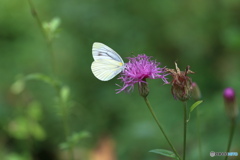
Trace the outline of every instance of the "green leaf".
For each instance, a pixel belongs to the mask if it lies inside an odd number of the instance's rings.
[[[60,23],[61,22],[60,18],[56,17],[58,18],[54,18],[49,22],[44,22],[42,26],[46,34],[49,41],[52,41],[54,37],[55,38],[57,37],[57,33],[59,29]]]
[[[27,113],[28,117],[32,119],[33,120],[37,120],[35,121],[41,120],[42,116],[42,111],[40,103],[39,103],[35,101],[34,101],[30,103],[27,109]]]
[[[25,81],[22,79],[20,79],[16,81],[12,84],[11,88],[11,92],[15,94],[19,94],[24,90],[25,86]]]
[[[83,131],[79,133],[75,133],[70,137],[69,141],[73,143],[76,143],[81,140],[90,136],[90,133],[86,131]]]
[[[8,130],[10,136],[14,137],[16,139],[22,140],[26,140],[30,135],[28,128],[28,122],[26,118],[27,117],[22,116],[20,117],[18,117],[13,120],[12,120],[9,122],[7,130]]]
[[[11,88],[11,92],[15,94],[19,94],[24,90],[26,83],[26,81],[32,80],[36,80],[41,81],[50,85],[55,88],[60,88],[61,86],[61,82],[50,77],[46,75],[39,73],[32,73],[34,74],[30,74],[25,76],[22,75],[18,76],[17,80],[12,84]]]
[[[64,150],[70,148],[70,147],[68,143],[64,142],[65,143],[61,143],[59,146],[60,149]]]
[[[190,107],[190,112],[192,112],[197,106],[203,102],[203,100],[200,100],[196,102]]]
[[[50,27],[52,32],[55,32],[58,28],[60,25],[61,21],[59,17],[56,17],[52,19],[49,24]]]
[[[200,101],[195,102],[190,108],[189,116],[187,117],[189,117],[187,121],[188,123],[190,119],[190,115],[193,110],[204,101],[202,100],[198,100]]]
[[[90,137],[90,133],[86,131],[84,131],[77,133],[73,133],[73,135],[68,138],[67,142],[64,142],[59,145],[59,148],[62,149],[66,149],[76,146],[79,142],[80,141],[85,138],[86,138]]]
[[[178,159],[176,155],[171,151],[163,149],[156,149],[148,151],[154,153],[169,157],[173,158]]]
[[[60,93],[61,97],[61,100],[65,103],[68,101],[70,93],[70,91],[69,87],[65,86],[64,85],[61,89]]]
[[[32,158],[28,155],[30,154],[20,154],[16,153],[12,152],[14,153],[9,153],[4,156],[4,158],[2,158],[2,153],[1,155],[1,159],[8,160],[31,160]]]
[[[52,78],[46,75],[39,73],[32,73],[34,74],[30,74],[26,76],[25,75],[25,80],[38,80],[46,83],[52,86],[53,87],[58,87],[60,86],[60,82],[56,80],[55,80]]]
[[[29,131],[31,132],[31,136],[35,137],[33,138],[40,141],[41,141],[45,139],[46,138],[46,134],[44,130],[40,124],[36,122],[33,122],[28,125],[30,126]]]

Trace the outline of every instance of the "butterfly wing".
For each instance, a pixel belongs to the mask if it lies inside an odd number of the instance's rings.
[[[124,63],[122,59],[118,54],[118,53],[114,51],[114,50],[107,46],[101,43],[97,42],[96,41],[93,45],[92,50],[92,52],[94,60],[103,59],[110,59],[115,60],[119,62]]]
[[[102,81],[107,81],[113,78],[123,70],[123,63],[117,61],[112,59],[98,59],[93,62],[91,66],[91,69],[95,77]]]
[[[98,79],[103,81],[107,81],[113,78],[122,71],[124,67],[124,63],[121,57],[113,50],[109,47],[101,43],[97,42],[96,41],[93,45],[92,52],[94,60],[91,67],[93,73]]]

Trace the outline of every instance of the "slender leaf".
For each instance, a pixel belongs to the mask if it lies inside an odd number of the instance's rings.
[[[178,159],[176,155],[171,151],[163,149],[156,149],[148,151],[154,153],[169,157],[173,158]]]
[[[200,101],[195,102],[190,108],[189,114],[187,122],[189,122],[190,118],[190,115],[193,110],[204,101],[202,100],[198,100]]]
[[[196,102],[190,107],[190,112],[191,112],[199,105],[204,101],[202,100],[200,100]]]
[[[60,82],[46,75],[39,73],[32,73],[34,74],[30,74],[26,76],[25,75],[25,80],[37,80],[47,83],[52,86],[54,87],[58,87],[60,86]]]

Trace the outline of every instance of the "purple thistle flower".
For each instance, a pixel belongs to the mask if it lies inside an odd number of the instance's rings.
[[[125,66],[124,70],[121,75],[122,76],[117,79],[121,79],[123,83],[123,84],[122,88],[117,90],[117,93],[119,93],[123,91],[125,91],[129,92],[134,89],[134,84],[138,83],[138,84],[140,88],[143,84],[147,84],[146,80],[147,78],[152,79],[161,79],[165,82],[163,83],[168,83],[165,72],[165,68],[161,68],[159,67],[160,63],[155,61],[156,60],[151,60],[152,57],[147,56],[144,54],[141,55],[136,56],[138,57],[129,57],[129,62],[125,64]]]

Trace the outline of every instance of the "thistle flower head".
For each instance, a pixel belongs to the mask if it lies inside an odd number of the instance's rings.
[[[159,67],[160,63],[155,61],[156,60],[151,60],[152,57],[147,56],[144,54],[140,55],[136,56],[138,57],[132,57],[128,58],[129,60],[129,62],[125,64],[125,68],[121,75],[119,79],[123,82],[123,84],[122,88],[117,90],[118,92],[116,93],[120,93],[122,91],[126,91],[128,92],[134,89],[134,84],[138,83],[139,87],[143,87],[141,88],[139,88],[140,94],[141,95],[146,97],[149,91],[147,87],[147,85],[143,85],[143,84],[147,84],[146,80],[147,78],[152,79],[161,79],[166,83],[168,83],[166,78],[164,77],[168,74],[165,74],[165,68],[161,68]]]
[[[235,93],[234,89],[232,88],[226,88],[223,93],[224,103],[225,101],[225,106],[227,114],[230,118],[233,118],[237,116],[238,114],[238,107],[236,102]]]
[[[189,69],[191,67],[189,66],[188,65],[185,71],[180,71],[180,70],[175,62],[176,70],[172,69],[165,69],[171,74],[173,78],[172,83],[171,81],[172,86],[171,90],[173,95],[175,99],[183,101],[185,101],[189,99],[191,95],[192,86],[192,82],[191,78],[186,75],[195,73]]]

